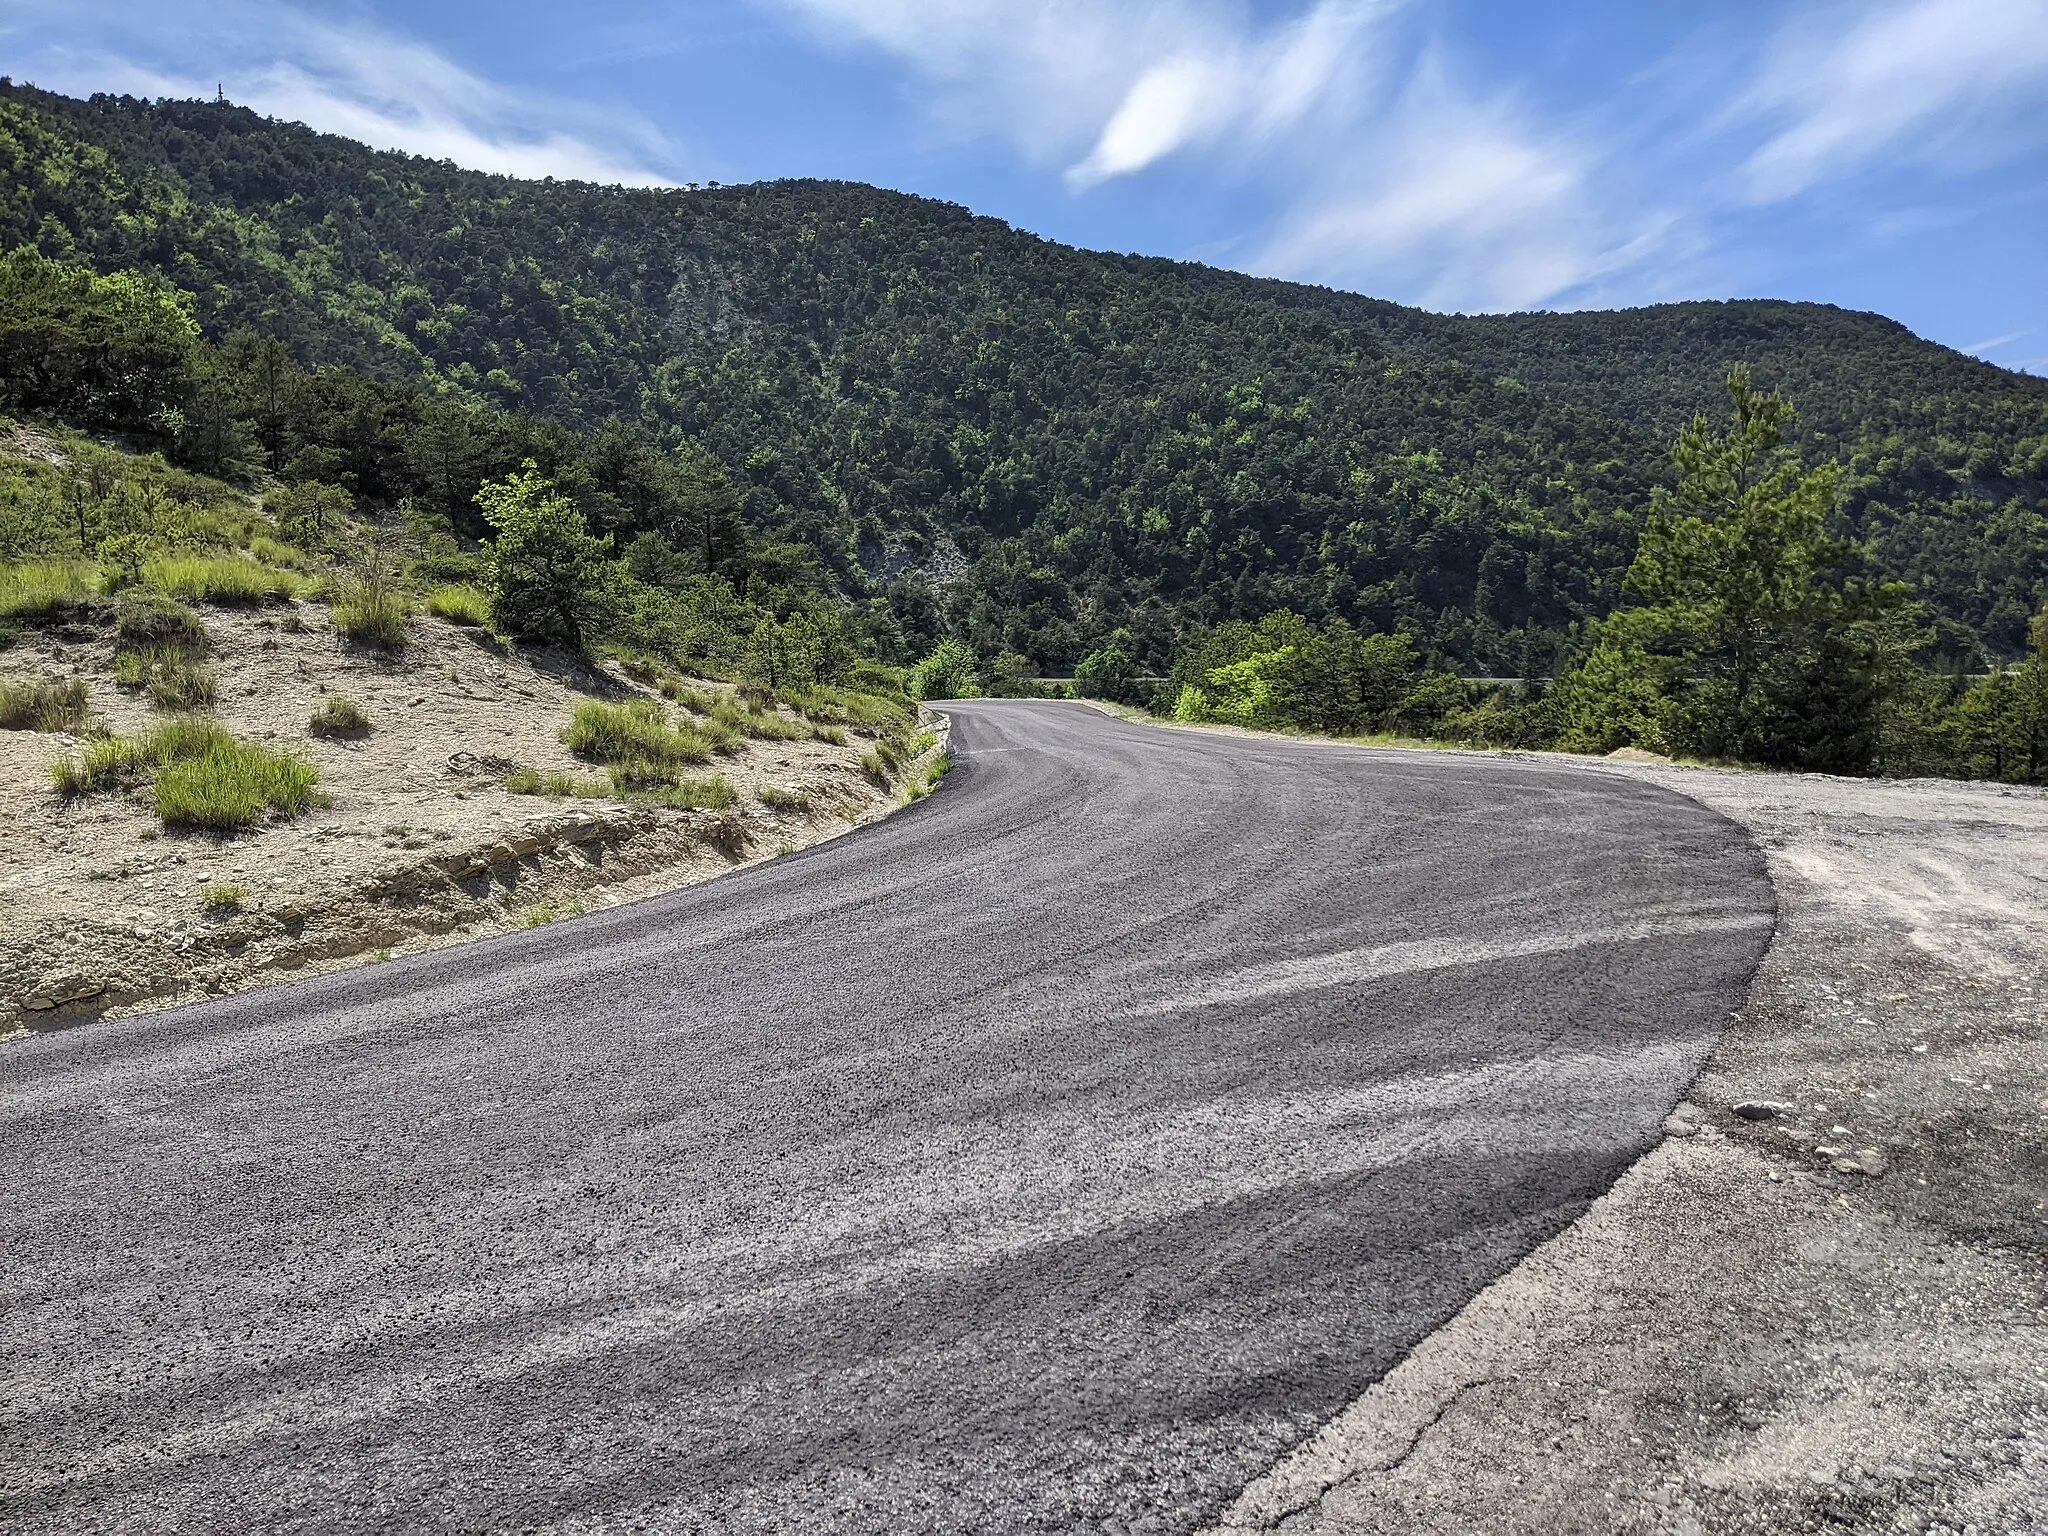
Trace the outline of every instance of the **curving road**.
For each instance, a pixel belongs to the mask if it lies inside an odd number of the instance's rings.
[[[1569,767],[1158,731],[1070,705],[994,702],[953,707],[956,772],[932,799],[857,835],[702,886],[539,931],[1,1048],[0,1524],[12,1532],[122,1530],[1187,1531],[1515,1259],[1570,1219],[1646,1146],[1740,998],[1770,933],[1773,900],[1757,853],[1730,823],[1652,786]]]

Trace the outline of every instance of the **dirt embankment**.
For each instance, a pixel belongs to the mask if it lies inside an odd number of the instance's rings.
[[[0,730],[0,1037],[167,1005],[524,926],[673,888],[834,836],[889,810],[897,799],[861,770],[869,739],[849,728],[844,746],[823,740],[756,740],[700,770],[725,774],[738,796],[726,812],[667,809],[608,798],[551,799],[507,792],[503,773],[512,762],[600,783],[603,772],[573,758],[559,739],[579,700],[656,695],[614,670],[503,647],[478,632],[419,617],[403,655],[389,660],[340,641],[314,603],[292,610],[205,611],[220,688],[215,716],[235,734],[311,758],[330,803],[297,819],[227,838],[162,830],[143,794],[93,794],[67,803],[52,794],[48,764],[79,747],[73,737]],[[94,720],[120,732],[140,731],[166,718],[112,681],[112,639],[84,628],[25,637],[0,657],[9,678],[85,678]],[[358,739],[315,739],[308,719],[333,694],[360,705],[371,729]],[[240,888],[240,910],[208,909],[209,887]]]
[[[1219,1529],[1237,1533],[1938,1531],[2048,1531],[2048,1015],[2048,794],[1989,785],[1886,783],[1600,763],[1691,795],[1748,827],[1766,853],[1781,902],[1778,932],[1746,1004],[1655,1148],[1576,1224],[1489,1288],[1326,1429],[1244,1494]]]

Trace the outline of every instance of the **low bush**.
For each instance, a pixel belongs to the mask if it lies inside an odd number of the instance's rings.
[[[263,564],[299,573],[307,573],[313,569],[314,561],[306,552],[292,545],[267,536],[260,535],[250,540],[249,553],[254,559]]]
[[[35,625],[58,622],[93,606],[99,584],[95,568],[79,562],[33,562],[0,567],[0,623]]]
[[[247,893],[243,886],[229,883],[208,885],[201,892],[202,909],[210,916],[223,917],[239,912]]]
[[[464,584],[450,584],[437,587],[426,597],[425,605],[428,612],[450,623],[471,627],[488,627],[491,621],[491,606],[488,594],[476,587]]]
[[[146,562],[141,571],[145,586],[172,598],[223,606],[249,606],[290,600],[302,590],[303,580],[292,572],[273,569],[243,557],[165,556]]]
[[[0,683],[0,728],[33,730],[40,732],[74,732],[82,729],[86,720],[88,696],[87,686],[82,679],[75,678],[64,682],[36,682]]]
[[[811,808],[812,798],[810,790],[802,788],[786,788],[764,783],[757,786],[756,794],[762,803],[773,809],[806,812]]]
[[[354,702],[340,695],[329,695],[309,720],[308,731],[318,738],[348,738],[366,736],[371,729],[368,719]]]

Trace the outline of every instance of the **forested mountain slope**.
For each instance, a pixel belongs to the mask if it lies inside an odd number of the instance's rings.
[[[789,182],[701,191],[640,191],[494,177],[364,147],[212,103],[68,99],[13,85],[0,92],[0,240],[111,269],[151,270],[189,293],[209,336],[251,329],[286,338],[302,362],[366,370],[585,426],[619,415],[671,443],[696,438],[745,486],[749,519],[810,542],[851,596],[888,596],[910,642],[949,632],[1057,669],[1123,626],[1146,661],[1163,665],[1189,626],[1280,609],[1410,630],[1448,659],[1485,670],[1550,666],[1583,623],[1614,606],[1650,487],[1670,480],[1667,444],[1677,423],[1717,404],[1721,375],[1738,359],[1802,406],[1808,450],[1847,465],[1844,528],[1875,572],[1911,580],[1937,613],[1999,654],[2013,654],[2048,590],[2048,384],[1965,359],[1876,317],[1780,303],[1697,304],[1606,314],[1442,317],[1350,295],[1157,260],[1073,251],[948,205],[845,183]]]

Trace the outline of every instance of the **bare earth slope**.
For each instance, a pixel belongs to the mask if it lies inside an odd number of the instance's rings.
[[[623,676],[560,654],[522,652],[424,616],[414,621],[412,641],[396,660],[344,643],[329,630],[322,605],[306,603],[295,627],[280,610],[205,610],[221,691],[216,717],[236,734],[312,758],[332,803],[298,820],[227,838],[162,832],[143,795],[92,795],[66,805],[52,794],[48,764],[78,747],[72,738],[0,729],[0,1031],[62,1027],[492,933],[692,882],[835,835],[895,803],[860,771],[864,741],[764,740],[704,767],[729,777],[739,796],[730,814],[633,806],[605,798],[549,799],[506,792],[503,771],[511,761],[601,784],[604,771],[574,759],[559,738],[580,700],[655,695]],[[32,634],[0,653],[0,676],[35,679],[79,676],[90,684],[92,716],[120,732],[139,732],[168,718],[112,682],[113,642],[104,633]],[[307,720],[330,694],[355,701],[373,727],[361,739],[315,739]],[[244,889],[243,911],[210,915],[202,894],[212,884]],[[761,785],[808,794],[808,805],[768,806],[756,796]]]
[[[1565,766],[1164,733],[1067,705],[991,702],[953,707],[956,770],[933,797],[854,836],[664,896],[463,948],[18,1042],[0,1055],[0,1240],[9,1256],[1,1520],[10,1530],[482,1528],[707,1531],[1190,1531],[1640,1158],[1743,995],[1771,929],[1772,898],[1757,851],[1733,824],[1658,786]]]
[[[1856,781],[1632,766],[1618,771],[1680,791],[1744,823],[1764,847],[1781,906],[1778,930],[1747,1005],[1722,1038],[1661,1146],[1629,1170],[1587,1215],[1508,1274],[1234,1505],[1222,1530],[1354,1536],[1417,1532],[2048,1531],[2048,1048],[2048,795],[1993,786]],[[1764,1099],[1790,1107],[1767,1121],[1748,1122],[1732,1106]]]

